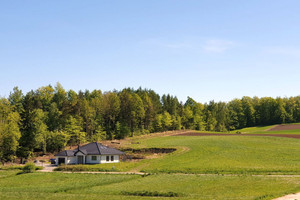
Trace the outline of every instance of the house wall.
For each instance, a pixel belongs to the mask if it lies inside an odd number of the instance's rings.
[[[86,158],[86,163],[89,164],[100,164],[101,162],[101,156],[99,155],[95,155],[97,158],[97,160],[92,160],[92,156],[94,155],[87,155]]]
[[[119,157],[119,155],[102,155],[101,158],[101,163],[116,163],[120,162]],[[106,156],[109,156],[109,161],[106,161]],[[114,161],[111,161],[111,156],[114,156]]]
[[[96,155],[97,159],[98,160],[94,161],[92,159],[92,155],[87,155],[86,158],[86,164],[92,164],[109,163],[116,163],[120,162],[120,156],[118,155]],[[56,159],[56,163],[58,163],[58,158],[65,158],[65,164],[77,164],[77,158],[76,156],[72,156],[66,157],[68,156],[57,156]],[[109,156],[109,160],[107,163],[106,159],[106,156]],[[111,156],[114,156],[114,161],[111,161]],[[78,153],[77,155],[79,155]]]
[[[65,164],[76,164],[77,160],[75,156],[68,157],[66,156],[57,156],[56,159],[56,165],[58,162],[58,158],[65,158]]]
[[[67,157],[67,164],[76,164],[77,162],[77,158],[74,156],[70,157]]]
[[[56,166],[58,164],[58,160],[59,156],[56,156],[55,160]]]

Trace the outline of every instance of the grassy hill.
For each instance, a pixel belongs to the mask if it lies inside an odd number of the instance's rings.
[[[156,137],[138,137],[126,140],[123,145],[132,148],[149,148],[153,147],[168,148],[177,148],[176,152],[157,156],[152,159],[145,159],[138,162],[124,162],[117,164],[111,164],[72,166],[70,168],[83,170],[98,171],[141,171],[150,172],[150,176],[130,175],[86,174],[64,174],[59,172],[49,173],[37,173],[17,175],[18,170],[6,171],[0,171],[0,199],[74,199],[152,199],[154,195],[156,199],[251,199],[255,200],[262,199],[272,199],[286,194],[300,191],[300,140],[296,139],[275,137],[247,136],[240,137],[232,136],[165,136],[161,134]],[[268,174],[276,174],[276,176],[268,176]]]
[[[237,137],[215,136],[204,137],[194,136],[175,136],[171,137],[154,138],[147,140],[141,140],[137,146],[158,147],[185,147],[189,150],[175,152],[160,159],[150,160],[152,161],[141,170],[148,172],[171,172],[194,173],[235,173],[233,174],[246,173],[300,173],[300,140],[284,138],[264,137]]]

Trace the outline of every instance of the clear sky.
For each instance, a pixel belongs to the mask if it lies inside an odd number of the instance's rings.
[[[60,82],[66,90],[100,89],[105,91],[127,87],[139,88],[150,88],[161,94],[171,93],[183,101],[189,96],[202,103],[212,100],[219,101],[226,101],[244,96],[283,96],[295,96],[300,94],[300,0],[251,0],[247,1],[235,0],[121,0],[117,1],[105,0],[54,0],[48,1],[34,0],[20,0],[10,1],[0,0],[0,96],[7,97],[14,86],[19,86],[25,93],[32,89]]]

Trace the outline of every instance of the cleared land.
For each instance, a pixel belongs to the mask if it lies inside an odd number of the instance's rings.
[[[112,164],[64,166],[69,171],[129,171],[134,172],[143,171],[151,174],[147,176],[136,175],[92,174],[79,174],[75,173],[65,174],[58,172],[48,173],[36,172],[38,173],[17,175],[18,170],[0,170],[0,199],[105,199],[153,199],[154,195],[156,199],[236,199],[269,200],[300,191],[300,140],[290,138],[276,137],[239,136],[239,134],[230,134],[238,137],[230,137],[222,135],[210,134],[214,136],[182,136],[173,137],[171,133],[163,134],[138,137],[112,142],[119,148],[133,148],[135,154],[141,150],[160,148],[177,150],[170,153],[161,153],[154,152],[155,156],[151,156],[134,162],[124,162]],[[269,176],[270,173],[277,176]]]
[[[300,124],[285,124],[281,125],[278,125],[273,127],[267,130],[270,131],[279,131],[294,130],[299,129],[299,133],[300,131]]]
[[[168,147],[177,147],[179,150],[173,153],[168,154],[161,158],[149,160],[141,170],[146,172],[189,173],[224,173],[235,174],[252,173],[267,174],[271,173],[294,174],[300,174],[300,140],[276,137],[251,137],[253,136],[243,137],[211,136],[207,137],[179,136],[174,137],[153,138],[146,140],[141,140],[136,147],[142,147],[146,146],[151,147],[159,146]],[[182,146],[187,147],[188,150],[181,149]]]
[[[137,175],[114,175],[92,174],[73,174],[51,173],[38,173],[17,175],[17,171],[0,171],[0,199],[113,199],[153,199],[153,195],[163,195],[154,198],[157,199],[243,199],[249,200],[258,199],[272,199],[286,194],[295,192],[300,190],[300,178],[293,177],[285,178],[242,176],[231,176],[211,175],[207,176],[189,175],[167,174],[157,174],[144,177]],[[177,195],[177,197],[167,197],[168,194]],[[139,196],[143,194],[147,194],[150,196]]]
[[[137,162],[124,162],[113,164],[87,165],[65,166],[61,170],[74,171],[128,171],[137,172],[139,171],[151,173],[180,173],[211,174],[300,174],[300,140],[287,138],[275,137],[263,137],[249,136],[239,137],[217,136],[205,136],[201,137],[195,136],[168,136],[166,137],[153,137],[145,139],[139,139],[137,138],[133,141],[126,141],[129,143],[124,145],[129,145],[133,148],[153,148],[157,147],[172,148],[178,149],[171,153],[158,156],[152,159],[143,159]]]

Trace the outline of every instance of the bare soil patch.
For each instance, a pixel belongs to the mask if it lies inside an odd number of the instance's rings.
[[[173,136],[240,136],[265,136],[278,137],[282,137],[293,138],[300,139],[300,133],[299,135],[297,134],[229,134],[223,133],[213,134],[207,133],[191,132],[187,132],[189,133],[184,133],[176,135]]]
[[[150,159],[159,157],[165,154],[171,153],[177,150],[174,148],[143,148],[137,149],[129,148],[120,149],[120,150],[126,153],[126,159],[134,160],[145,159]]]
[[[300,129],[300,124],[281,124],[283,125],[278,125],[267,130],[268,131],[276,131],[291,130]]]

